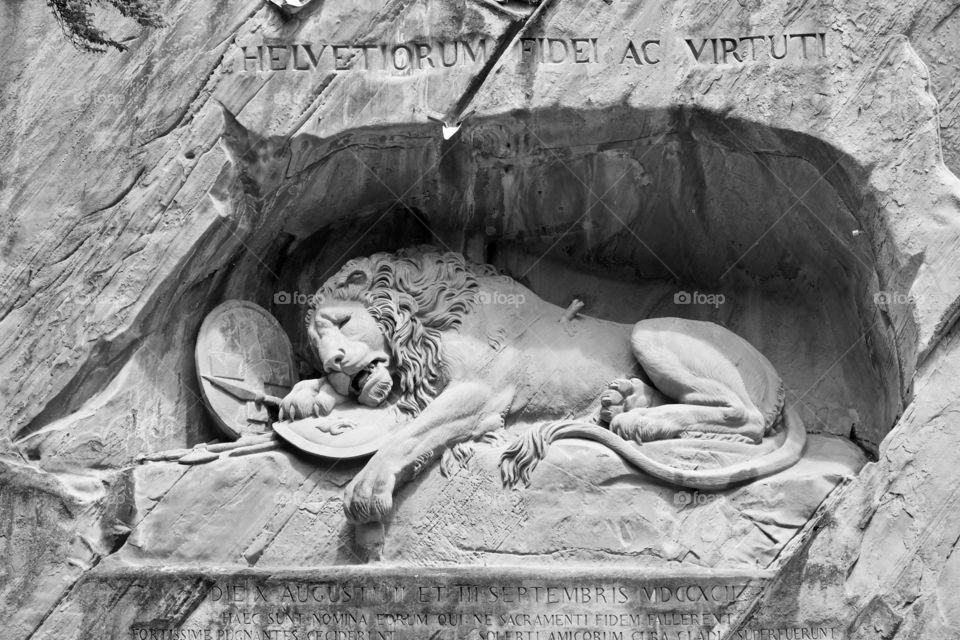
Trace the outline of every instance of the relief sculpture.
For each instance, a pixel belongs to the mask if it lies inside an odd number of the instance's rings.
[[[645,319],[631,326],[569,313],[488,266],[472,264],[459,254],[426,247],[350,260],[315,293],[305,318],[309,346],[324,377],[300,381],[279,403],[278,432],[297,446],[303,438],[334,443],[365,431],[372,419],[378,432],[375,453],[345,490],[344,506],[349,519],[358,523],[383,520],[391,514],[394,491],[447,451],[467,442],[487,438],[507,427],[510,443],[501,458],[501,478],[507,487],[527,482],[550,442],[563,438],[583,438],[600,442],[642,472],[676,486],[706,490],[722,489],[785,469],[800,459],[807,434],[795,413],[784,410],[784,385],[771,363],[744,339],[717,324],[676,318]],[[696,469],[675,467],[645,453],[644,442],[696,438],[707,448],[777,439],[776,446],[735,464]],[[347,417],[342,411],[354,405],[368,408],[359,419]],[[510,427],[516,422],[534,425],[518,436]],[[509,299],[523,304],[501,304]]]
[[[960,1],[898,0],[703,2],[692,0],[253,0],[245,2],[52,0],[6,3],[0,20],[9,66],[1,84],[0,242],[5,286],[0,308],[0,543],[0,611],[4,640],[751,640],[960,638],[959,428],[960,326]]]

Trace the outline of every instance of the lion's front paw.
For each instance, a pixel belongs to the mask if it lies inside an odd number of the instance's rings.
[[[305,380],[297,383],[293,388],[280,402],[280,420],[295,420],[322,415],[323,408],[320,402],[319,395],[321,380]]]
[[[393,510],[392,497],[395,484],[395,474],[378,464],[374,465],[368,463],[345,489],[344,500],[344,508],[348,520],[354,523],[377,522],[385,520]]]

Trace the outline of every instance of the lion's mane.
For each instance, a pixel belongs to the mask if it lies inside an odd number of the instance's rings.
[[[459,253],[441,252],[432,247],[419,247],[394,253],[379,253],[349,261],[318,290],[307,311],[306,322],[309,332],[317,304],[327,300],[361,301],[365,305],[380,326],[390,348],[399,379],[401,396],[398,406],[406,412],[417,416],[444,387],[448,378],[443,359],[441,335],[445,331],[459,328],[464,317],[475,308],[479,288],[478,275],[494,275],[492,267],[471,264]]]

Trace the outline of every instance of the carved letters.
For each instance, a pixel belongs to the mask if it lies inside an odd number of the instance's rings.
[[[641,38],[615,42],[595,37],[568,37],[542,36],[518,38],[505,55],[508,61],[523,65],[564,66],[589,65],[648,67],[671,63],[692,63],[696,65],[740,65],[786,61],[798,62],[823,60],[828,56],[827,31],[717,37]],[[496,43],[492,38],[478,37],[470,40],[394,43],[355,44],[341,43],[261,43],[240,46],[235,68],[244,73],[362,71],[396,73],[425,71],[455,67],[479,67],[491,60]]]
[[[326,581],[297,579],[234,579],[214,583],[193,619],[178,627],[133,626],[129,637],[135,640],[399,640],[415,638],[490,640],[717,640],[728,635],[740,609],[756,598],[760,583],[749,579],[627,579],[615,584],[594,580],[535,579],[530,576],[514,580],[474,576],[432,581],[410,575]],[[840,629],[824,624],[737,630],[730,636],[739,640],[823,640],[841,637]]]
[[[484,63],[488,54],[488,41],[483,37],[471,42],[466,41],[393,44],[356,44],[302,43],[249,45],[240,47],[241,57],[239,68],[242,72],[312,71],[319,69],[329,71],[359,70],[364,71],[414,71],[438,68],[459,67]]]
[[[825,58],[827,53],[825,32],[789,34],[732,38],[727,37],[719,38],[688,39],[684,40],[696,62],[718,64],[741,63],[763,59],[781,60],[790,55],[795,58]]]

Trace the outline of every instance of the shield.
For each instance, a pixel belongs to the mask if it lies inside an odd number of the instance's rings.
[[[339,459],[359,458],[370,455],[379,450],[393,433],[411,419],[392,406],[372,408],[357,404],[343,404],[334,409],[330,416],[274,423],[273,429],[281,438],[302,451],[326,458]],[[352,426],[338,434],[331,433],[329,426],[344,423]]]
[[[230,300],[218,306],[207,315],[200,328],[195,353],[197,371],[204,402],[223,434],[232,440],[244,435],[269,431],[273,419],[268,409],[269,403],[287,394],[294,382],[294,364],[292,347],[280,324],[264,309],[248,301]]]

